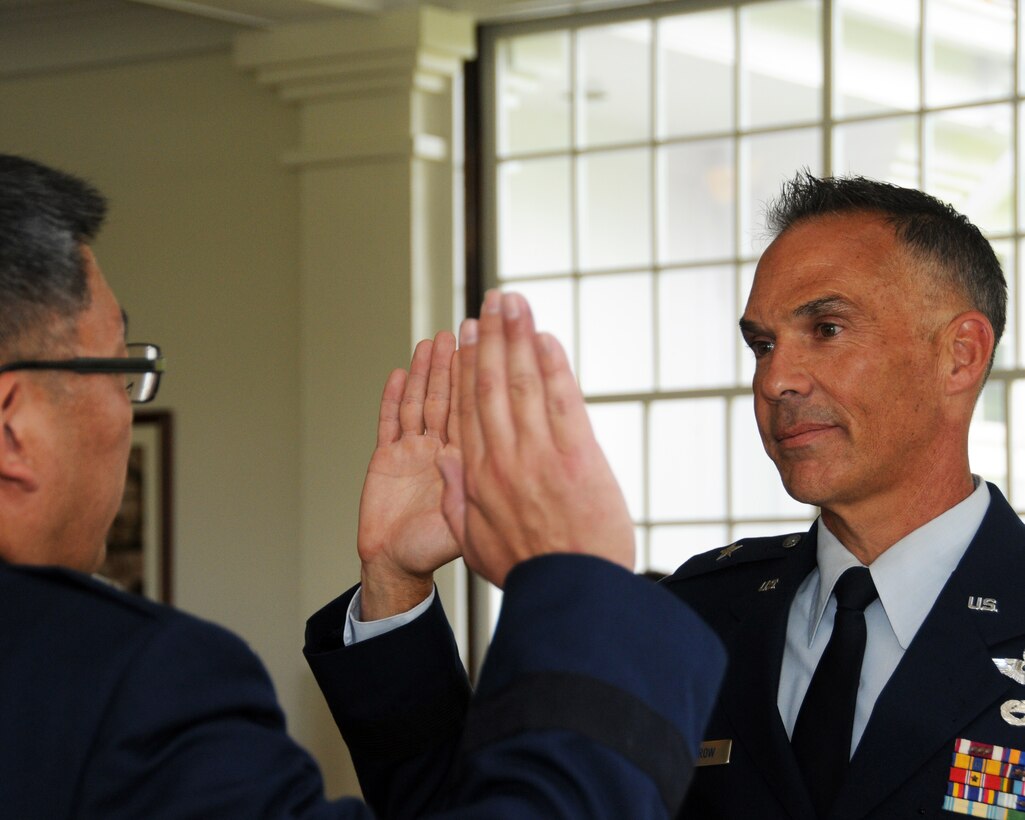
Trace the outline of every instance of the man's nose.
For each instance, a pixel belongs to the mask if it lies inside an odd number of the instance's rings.
[[[807,396],[811,392],[812,380],[806,359],[795,347],[781,344],[778,340],[774,349],[759,361],[754,376],[754,390],[764,399],[771,402],[781,401],[787,398],[794,398]]]

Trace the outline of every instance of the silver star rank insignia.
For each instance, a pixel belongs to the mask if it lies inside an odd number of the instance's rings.
[[[743,544],[741,543],[735,543],[722,549],[716,559],[716,561],[731,557],[733,553],[742,548]]]

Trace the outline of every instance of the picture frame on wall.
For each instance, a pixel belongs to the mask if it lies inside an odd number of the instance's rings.
[[[172,414],[168,411],[137,411],[133,420],[131,449],[121,507],[108,533],[106,559],[98,574],[126,591],[168,604],[173,603],[172,557],[173,487],[172,441],[173,431]]]

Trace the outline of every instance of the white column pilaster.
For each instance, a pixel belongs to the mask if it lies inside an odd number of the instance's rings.
[[[300,280],[302,509],[300,604],[307,615],[359,579],[355,540],[359,496],[366,464],[374,445],[379,394],[389,370],[407,364],[414,341],[455,325],[460,297],[454,284],[461,281],[461,152],[462,64],[475,53],[473,22],[468,16],[423,6],[376,17],[292,25],[238,36],[235,51],[237,65],[277,93],[283,104],[296,106],[300,142],[278,160],[299,174],[300,270],[281,272]],[[313,702],[293,731],[322,760],[332,793],[355,791],[355,780],[334,778],[330,770],[338,735]],[[450,569],[438,578],[445,607],[459,628],[466,622],[462,572]]]

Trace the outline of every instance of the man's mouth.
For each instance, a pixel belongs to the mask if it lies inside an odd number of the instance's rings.
[[[820,423],[807,423],[791,426],[777,431],[774,436],[778,445],[783,448],[795,448],[810,445],[826,434],[833,430],[837,429],[835,425]]]

